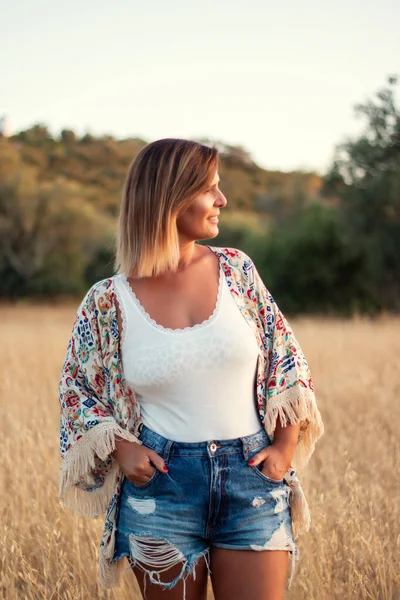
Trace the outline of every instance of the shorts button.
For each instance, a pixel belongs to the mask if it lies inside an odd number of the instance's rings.
[[[217,445],[213,442],[212,442],[209,447],[211,452],[215,452],[217,448]]]

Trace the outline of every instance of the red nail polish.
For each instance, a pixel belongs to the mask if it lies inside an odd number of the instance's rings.
[[[168,472],[168,468],[165,466],[164,465],[163,470],[166,472]]]
[[[254,464],[254,460],[252,458],[249,462],[250,465]]]

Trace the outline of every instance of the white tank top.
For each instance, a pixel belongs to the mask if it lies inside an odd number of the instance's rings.
[[[114,277],[124,327],[121,343],[121,355],[125,379],[136,395],[140,406],[143,423],[152,430],[169,439],[182,442],[195,442],[237,438],[255,433],[262,427],[255,401],[255,380],[258,352],[257,342],[253,332],[242,316],[230,291],[221,267],[217,300],[213,314],[200,324],[182,329],[169,329],[157,324],[146,312],[134,293],[125,275],[120,273]]]

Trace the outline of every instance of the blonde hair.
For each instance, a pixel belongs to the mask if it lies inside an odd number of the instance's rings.
[[[219,156],[217,148],[203,145],[197,142],[182,139],[164,138],[148,144],[136,157],[130,166],[123,190],[116,240],[115,270],[137,278],[163,274],[168,270],[176,270],[180,258],[177,218],[191,203],[196,197],[210,186],[219,165]]]

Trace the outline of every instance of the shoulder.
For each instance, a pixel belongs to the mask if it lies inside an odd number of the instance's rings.
[[[96,314],[100,313],[103,315],[110,311],[115,305],[115,281],[116,275],[103,279],[96,282],[89,288],[81,302],[80,311],[85,310]]]
[[[261,302],[271,304],[275,302],[274,298],[266,286],[261,277],[252,258],[242,250],[236,248],[216,247],[210,247],[219,256],[220,262],[223,266],[226,274],[236,281],[238,289],[242,291],[247,297],[252,298],[257,304]]]
[[[237,248],[227,247],[222,247],[210,246],[210,249],[217,254],[221,263],[224,263],[228,266],[234,269],[238,269],[246,274],[249,270],[254,268],[254,263],[252,259],[243,251]]]

